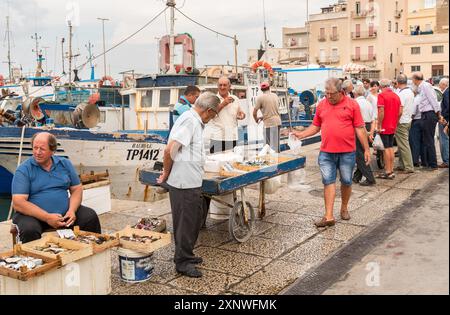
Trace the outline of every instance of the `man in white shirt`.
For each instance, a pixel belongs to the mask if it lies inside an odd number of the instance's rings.
[[[408,80],[406,75],[402,74],[397,77],[398,96],[400,97],[403,108],[403,112],[395,135],[400,155],[399,160],[400,165],[397,169],[398,172],[403,172],[407,174],[414,173],[414,165],[409,138],[412,120],[415,111],[414,104],[414,92],[407,86]]]
[[[231,150],[237,146],[238,138],[238,120],[243,120],[246,118],[246,114],[241,109],[238,98],[231,94],[231,81],[226,77],[221,77],[218,82],[218,96],[221,102],[218,112],[218,116],[209,123],[212,131],[211,137],[210,152],[211,154]]]
[[[205,212],[203,206],[202,187],[204,171],[203,169],[205,157],[203,138],[204,129],[206,124],[217,116],[220,102],[219,98],[212,93],[208,92],[201,95],[191,110],[183,114],[176,122],[171,132],[168,144],[164,152],[164,172],[158,180],[159,184],[168,186],[172,211],[174,236],[175,240],[175,262],[177,272],[192,278],[200,278],[203,274],[194,266],[203,262],[202,258],[196,257],[193,252],[201,228],[204,222]]]

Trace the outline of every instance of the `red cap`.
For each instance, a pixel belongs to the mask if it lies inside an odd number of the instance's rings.
[[[267,82],[263,82],[260,87],[261,87],[261,89],[265,90],[270,88],[270,84]]]

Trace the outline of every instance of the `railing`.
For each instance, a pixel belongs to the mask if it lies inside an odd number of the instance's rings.
[[[326,40],[326,36],[324,35],[319,35],[318,38],[319,42],[325,42]]]
[[[351,33],[352,39],[365,39],[376,38],[377,36],[377,31],[369,32],[371,31],[368,31],[364,32],[353,32]]]
[[[338,41],[339,39],[339,35],[330,35],[330,40],[333,41]]]
[[[374,11],[372,10],[364,10],[359,12],[355,11],[352,11],[351,13],[351,17],[354,19],[360,19],[369,17],[373,17],[374,15]]]
[[[340,61],[340,56],[317,56],[316,58],[316,62],[319,64],[330,64],[339,63]]]
[[[368,61],[374,61],[378,58],[376,58],[376,54],[372,54],[374,55],[352,55],[352,61],[363,61],[361,62]]]

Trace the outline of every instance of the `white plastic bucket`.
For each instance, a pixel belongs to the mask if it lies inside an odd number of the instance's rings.
[[[140,283],[148,281],[152,276],[154,271],[154,267],[153,263],[152,254],[145,254],[136,252],[122,248],[119,248],[118,252],[119,258],[120,276],[123,281],[130,283]]]
[[[213,200],[212,199],[210,206],[210,218],[213,220],[223,221],[229,219],[231,208]],[[231,205],[234,205],[234,199],[233,194],[228,194],[217,198]]]

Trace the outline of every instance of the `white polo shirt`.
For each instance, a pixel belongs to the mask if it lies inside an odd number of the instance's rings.
[[[190,111],[183,114],[176,122],[172,130],[169,138],[169,142],[173,140],[179,142],[182,146],[180,151],[175,158],[171,173],[166,184],[178,189],[192,189],[202,187],[204,171],[205,153],[204,149],[203,134],[205,126],[195,109],[191,109]]]
[[[406,88],[402,90],[401,89],[398,93],[399,98],[400,97],[403,108],[403,112],[402,116],[400,120],[400,124],[408,124],[412,122],[412,117],[414,114],[415,109],[414,102],[415,97],[413,92],[410,88]]]
[[[360,108],[363,119],[365,123],[371,123],[376,120],[375,119],[374,109],[372,105],[364,96],[359,96],[356,100]]]
[[[240,109],[239,102],[238,98],[232,95],[230,95],[235,101],[221,110],[218,116],[209,123],[209,127],[211,128],[211,140],[220,141],[238,141],[238,122],[237,117]],[[221,104],[225,99],[218,94]]]

